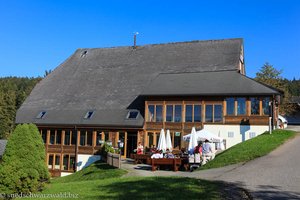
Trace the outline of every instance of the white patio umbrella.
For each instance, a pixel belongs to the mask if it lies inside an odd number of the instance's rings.
[[[165,136],[164,129],[161,129],[160,135],[157,148],[159,150],[166,151],[166,140]]]
[[[192,130],[189,142],[188,150],[189,154],[193,154],[194,149],[197,145],[196,131],[194,126],[192,129]]]
[[[172,146],[172,143],[171,138],[170,131],[168,128],[166,136],[166,149],[169,149],[171,152],[173,148]]]

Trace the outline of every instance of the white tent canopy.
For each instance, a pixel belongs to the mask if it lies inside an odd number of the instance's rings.
[[[202,141],[209,140],[211,142],[218,143],[219,148],[223,150],[224,149],[223,138],[219,137],[216,135],[205,129],[201,129],[203,130],[198,131],[195,133],[196,141]],[[191,136],[192,138],[192,132],[191,134],[185,135],[183,138],[184,141],[190,141]]]

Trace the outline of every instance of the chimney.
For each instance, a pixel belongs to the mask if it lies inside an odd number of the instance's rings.
[[[134,32],[134,42],[133,49],[136,49],[137,48],[136,43],[136,37],[139,33],[138,32]]]

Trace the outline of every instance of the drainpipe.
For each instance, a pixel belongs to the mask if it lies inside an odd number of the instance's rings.
[[[76,133],[76,137],[75,152],[75,173],[77,170],[78,156],[78,132],[77,127],[75,124],[74,129]]]
[[[269,133],[272,134],[272,115],[273,111],[272,106],[272,102],[274,100],[272,100],[270,101],[269,102]]]

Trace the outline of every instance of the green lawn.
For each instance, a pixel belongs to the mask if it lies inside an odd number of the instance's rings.
[[[205,165],[198,169],[202,170],[205,169],[216,168],[225,166],[242,162],[246,162],[262,156],[267,154],[282,144],[287,140],[295,136],[296,133],[294,131],[284,130],[278,130],[273,131],[271,135],[267,132],[254,138],[241,143],[234,146],[217,155],[214,160],[210,161]]]
[[[51,182],[41,194],[54,194],[65,193],[78,194],[78,199],[94,199],[92,200],[101,199],[220,199],[221,195],[222,184],[213,182],[189,178],[167,177],[148,177],[146,178],[140,177],[120,178],[126,171],[118,169],[113,169],[104,163],[99,162],[79,172],[69,176],[60,178],[52,179]]]

